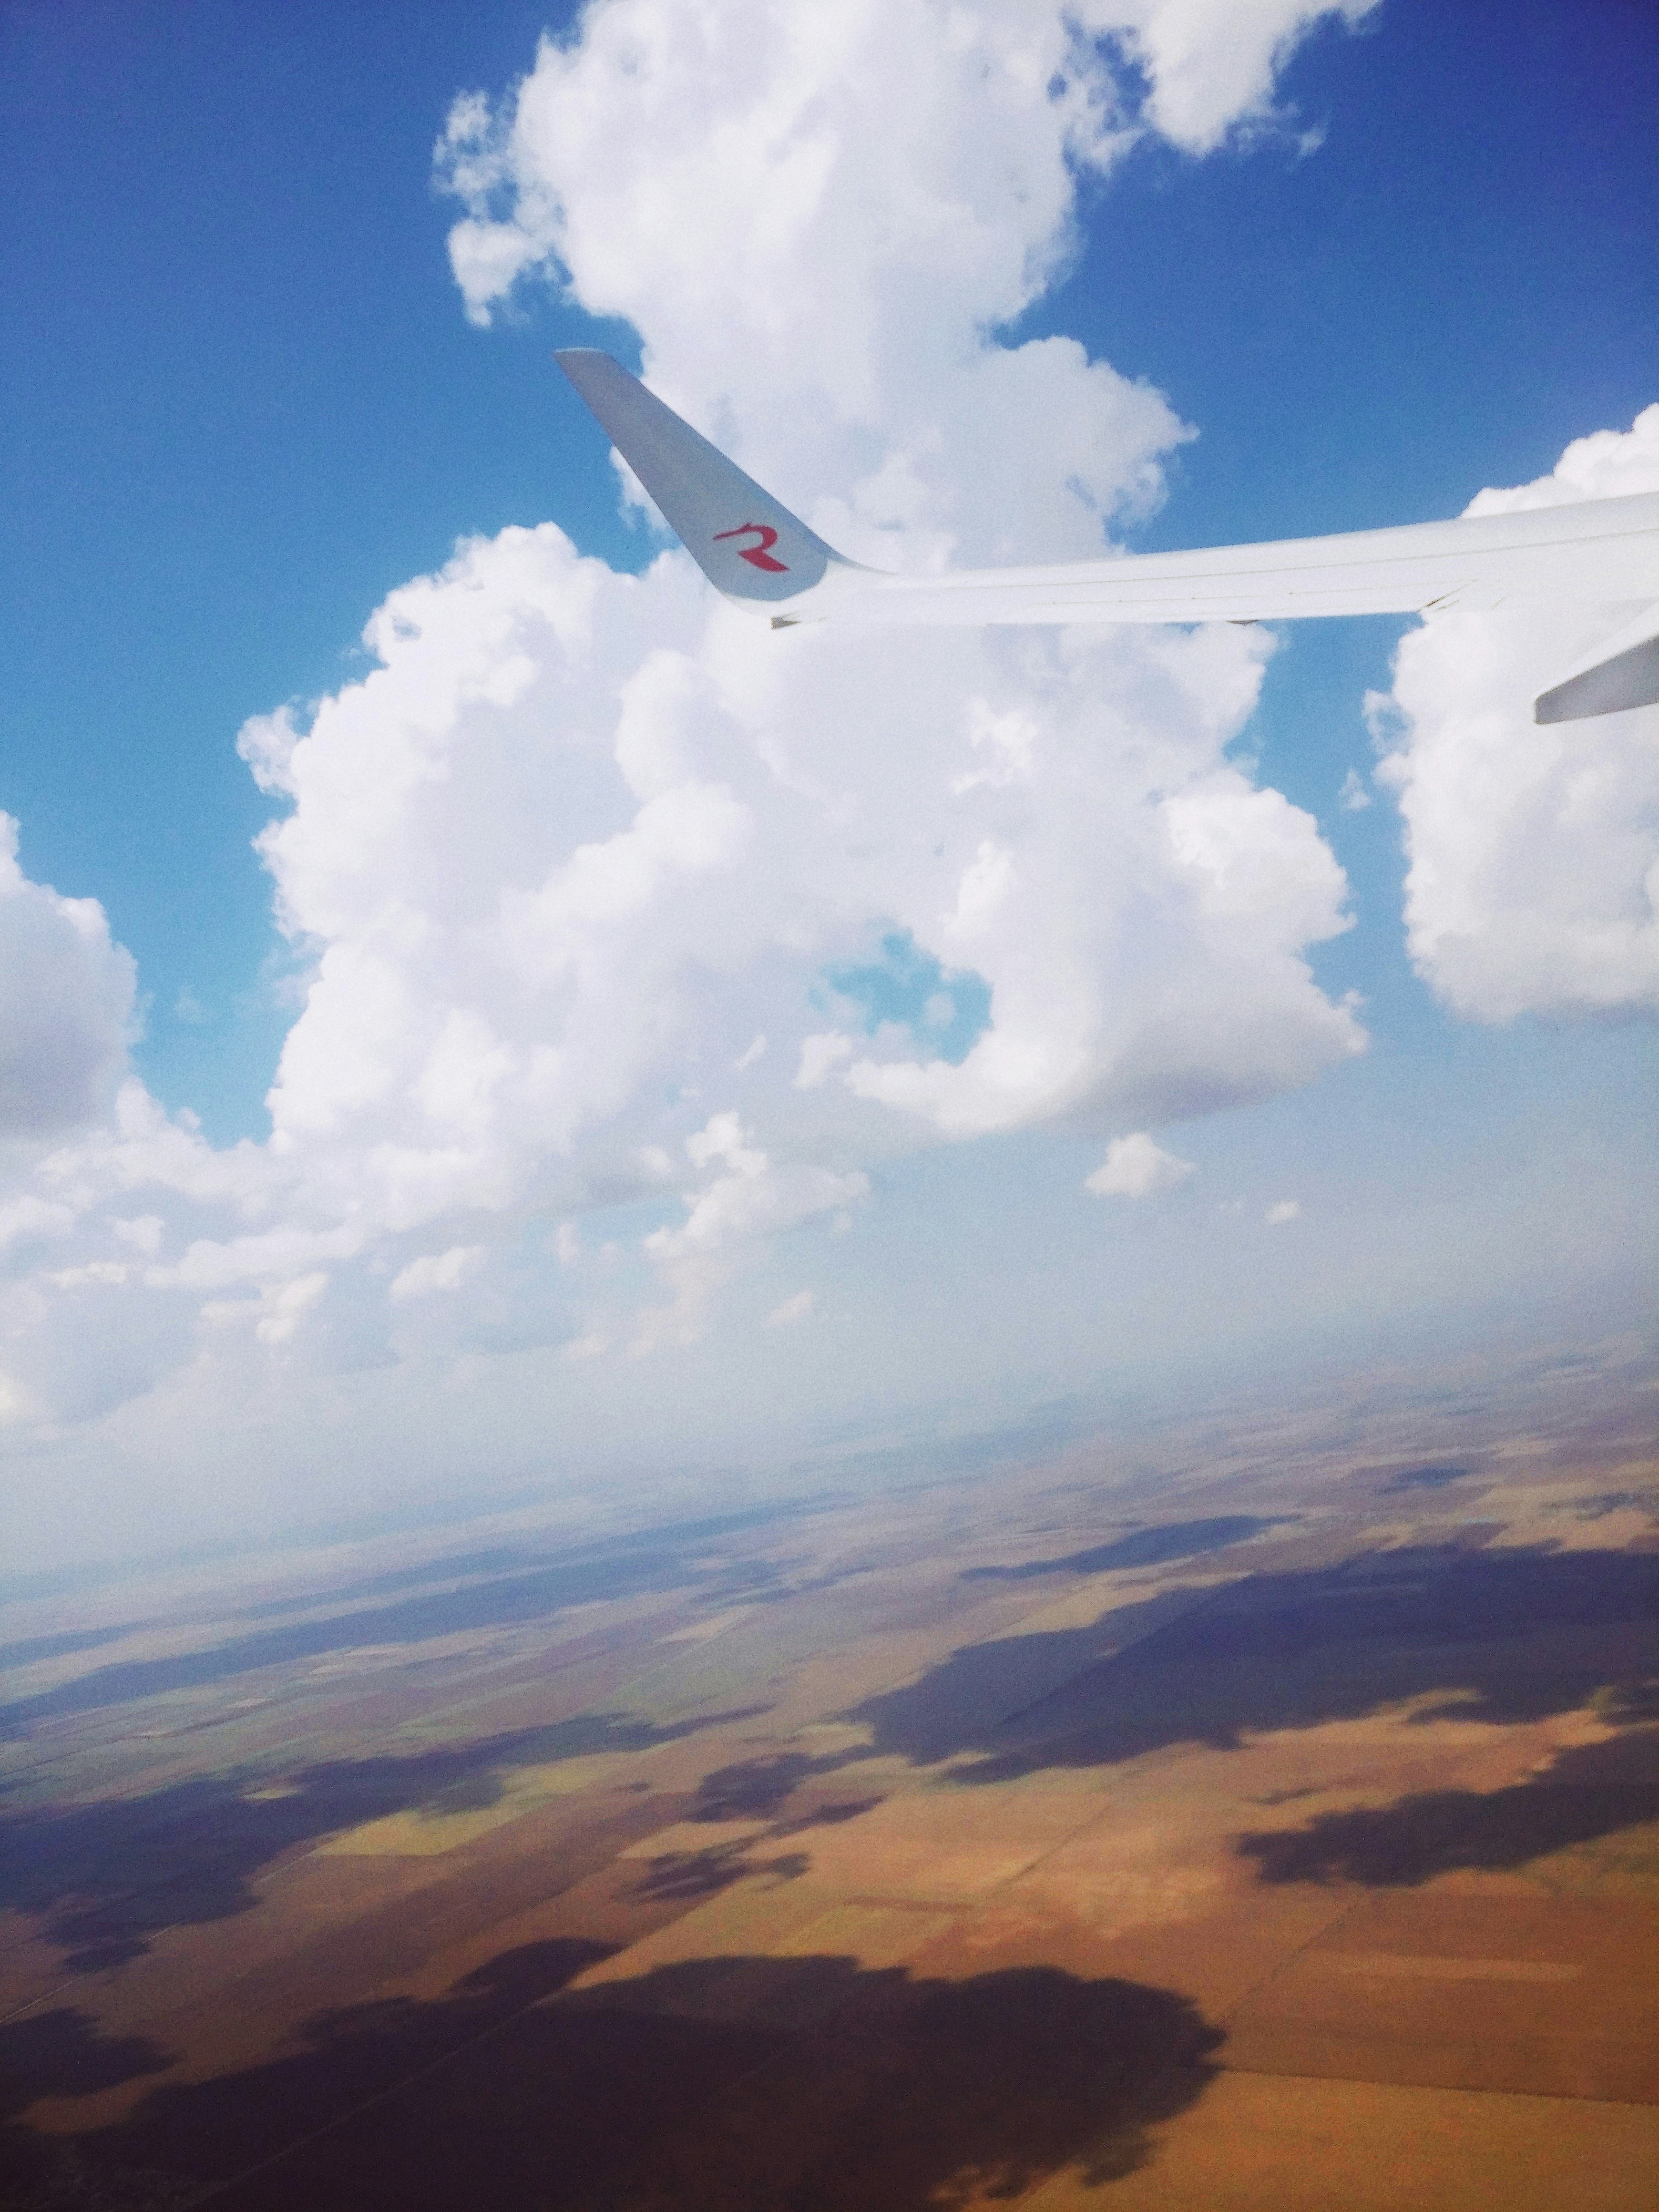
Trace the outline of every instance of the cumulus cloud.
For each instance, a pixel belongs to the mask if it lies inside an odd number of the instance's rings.
[[[71,1290],[34,1273],[0,1319],[19,1404],[68,1406],[149,1386],[170,1361],[245,1382],[260,1356],[284,1374],[562,1344],[572,1359],[683,1340],[708,1325],[719,1288],[779,1236],[832,1226],[869,1196],[871,1164],[902,1148],[1059,1121],[1089,1128],[1212,1109],[1304,1083],[1364,1046],[1354,1010],[1315,984],[1308,949],[1347,927],[1345,879],[1313,820],[1226,755],[1254,707],[1271,640],[1261,631],[778,636],[719,604],[678,550],[619,575],[550,523],[463,543],[446,568],[392,592],[365,632],[370,671],[314,707],[251,721],[240,746],[259,786],[284,806],[259,843],[307,981],[270,1097],[270,1139],[218,1152],[131,1082],[83,1128],[118,1068],[132,977],[94,913],[27,886],[27,924],[52,938],[71,981],[15,1109],[40,1137],[15,1193],[18,1249],[80,1274]],[[1091,553],[1161,496],[1163,459],[1189,434],[1162,395],[1058,337],[1009,346],[991,335],[1042,294],[1073,252],[1079,186],[1151,131],[1200,154],[1272,112],[1276,70],[1320,10],[1278,0],[1009,8],[918,0],[609,0],[500,103],[463,98],[439,148],[440,181],[463,204],[451,256],[468,313],[486,322],[523,283],[550,281],[589,313],[632,323],[656,387],[852,555],[896,568]],[[152,1310],[82,1398],[63,1383],[78,1298]],[[588,1266],[575,1219],[634,1208]],[[604,1311],[568,1310],[602,1273]],[[539,1243],[525,1224],[550,1216],[569,1231]]]
[[[1194,1164],[1158,1146],[1148,1133],[1139,1131],[1112,1141],[1103,1163],[1085,1179],[1085,1188],[1094,1195],[1144,1199],[1178,1187],[1195,1172]]]
[[[1201,0],[1109,0],[1087,12],[1087,21],[1117,28],[1149,81],[1143,118],[1160,134],[1194,155],[1213,151],[1231,137],[1291,126],[1293,120],[1275,105],[1275,76],[1302,36],[1316,23],[1329,19],[1353,27],[1372,12],[1379,0],[1341,0],[1334,6],[1299,4],[1297,0],[1241,0],[1224,11]]]
[[[124,1066],[133,1015],[137,972],[128,951],[112,942],[104,910],[94,898],[68,898],[25,876],[18,861],[19,826],[14,817],[0,811],[0,1137],[40,1137],[76,1127],[107,1110],[115,1081]]]
[[[1444,1001],[1465,1017],[1500,1023],[1523,1013],[1572,1014],[1659,1010],[1659,707],[1550,726],[1533,723],[1532,699],[1635,609],[1528,608],[1522,612],[1432,617],[1401,642],[1392,695],[1369,702],[1383,754],[1377,778],[1395,794],[1407,829],[1406,921],[1413,963]],[[1481,492],[1468,511],[1489,514],[1659,489],[1659,404],[1644,410],[1628,432],[1603,431],[1571,444],[1551,474],[1523,487]]]
[[[1303,1210],[1299,1201],[1293,1200],[1285,1200],[1271,1204],[1265,1211],[1263,1218],[1268,1226],[1285,1225],[1300,1218]]]
[[[673,1293],[670,1305],[647,1309],[635,1349],[647,1352],[665,1340],[687,1341],[701,1329],[708,1299],[758,1242],[826,1214],[838,1212],[868,1196],[869,1179],[860,1170],[842,1174],[811,1163],[775,1164],[751,1143],[734,1110],[714,1115],[705,1128],[687,1138],[685,1150],[696,1169],[714,1171],[702,1188],[687,1195],[684,1222],[653,1231],[645,1238],[645,1250]]]
[[[1068,246],[1075,167],[1106,169],[1139,137],[1158,135],[1199,155],[1275,120],[1276,76],[1309,29],[1326,21],[1357,26],[1376,0],[1078,0],[1069,7],[945,6],[940,0],[849,0],[830,11],[805,0],[618,0],[588,12],[581,40],[566,46],[547,39],[515,101],[499,110],[476,93],[456,102],[440,148],[442,167],[470,211],[451,235],[451,258],[471,316],[482,323],[528,272],[565,282],[592,312],[624,318],[647,335],[665,297],[709,301],[701,343],[719,346],[721,328],[778,332],[788,303],[766,296],[784,272],[800,285],[821,276],[842,312],[824,329],[833,374],[862,372],[866,389],[885,366],[881,329],[896,270],[952,295],[964,275],[988,295],[987,320],[1007,320],[1043,286]]]

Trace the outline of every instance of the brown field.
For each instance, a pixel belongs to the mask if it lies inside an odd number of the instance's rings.
[[[136,1582],[0,1612],[0,2203],[19,2212],[67,2208],[552,2212],[924,2212],[927,2207],[1267,2208],[1659,2207],[1659,1480],[1644,1376],[1632,1369],[1539,1376],[1499,1413],[1453,1390],[1215,1422],[1049,1464],[630,1529],[521,1510],[474,1529]]]

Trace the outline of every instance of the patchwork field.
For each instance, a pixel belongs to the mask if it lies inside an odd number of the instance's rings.
[[[1649,1378],[1629,1367],[1537,1377],[1502,1411],[1456,1393],[1235,1419],[994,1474],[805,1497],[648,1528],[522,1509],[465,1534],[392,1540],[17,1601],[0,1613],[0,2204],[23,2208],[592,2208],[1095,2209],[1659,2206],[1659,1473]]]

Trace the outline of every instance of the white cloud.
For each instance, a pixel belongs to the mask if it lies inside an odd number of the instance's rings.
[[[404,1267],[391,1281],[388,1296],[396,1304],[437,1293],[457,1290],[478,1273],[487,1256],[483,1246],[455,1246],[440,1254],[421,1255]]]
[[[120,1242],[148,1258],[154,1258],[160,1250],[166,1226],[159,1215],[147,1214],[131,1218],[111,1217],[108,1226]]]
[[[810,1290],[802,1290],[782,1300],[766,1317],[766,1325],[774,1328],[795,1326],[811,1316],[816,1304],[816,1295]]]
[[[1339,803],[1343,811],[1354,812],[1366,810],[1373,804],[1373,795],[1356,769],[1350,766],[1339,794]]]
[[[1285,1200],[1271,1204],[1265,1211],[1263,1218],[1267,1225],[1276,1226],[1286,1224],[1300,1218],[1303,1210],[1299,1201],[1293,1200]]]
[[[27,1190],[0,1206],[0,1253],[15,1244],[29,1243],[64,1236],[75,1227],[76,1213],[71,1206],[44,1198]]]
[[[323,1271],[313,1271],[267,1291],[263,1300],[264,1311],[254,1326],[258,1341],[271,1346],[286,1344],[293,1336],[307,1312],[316,1304],[328,1286],[329,1277]]]
[[[1158,1146],[1148,1133],[1137,1132],[1115,1139],[1109,1145],[1105,1161],[1085,1179],[1085,1188],[1095,1195],[1145,1199],[1178,1187],[1195,1172],[1194,1164]]]
[[[825,1214],[833,1214],[868,1196],[869,1179],[860,1170],[842,1174],[806,1162],[776,1165],[750,1142],[735,1110],[714,1115],[705,1128],[686,1139],[686,1153],[700,1170],[717,1164],[723,1170],[686,1199],[686,1218],[681,1225],[654,1231],[645,1238],[645,1251],[674,1294],[669,1307],[648,1309],[642,1316],[635,1350],[649,1351],[663,1341],[689,1342],[703,1330],[710,1299],[744,1255],[762,1241]]]
[[[852,1057],[854,1048],[851,1039],[839,1032],[810,1034],[802,1039],[795,1087],[803,1090],[820,1089],[836,1066]]]
[[[1659,1009],[1659,707],[1541,727],[1532,721],[1532,701],[1620,615],[1528,607],[1524,612],[1432,617],[1401,641],[1391,698],[1370,702],[1387,751],[1377,777],[1395,793],[1407,831],[1406,914],[1410,954],[1419,970],[1455,1012],[1482,1021],[1504,1021],[1524,1012],[1560,1014]],[[1552,475],[1517,489],[1480,493],[1468,511],[1485,514],[1659,489],[1659,404],[1644,410],[1628,433],[1601,432],[1570,445]]]
[[[132,973],[94,908],[5,877],[0,902],[58,963],[6,1109],[33,1140],[0,1206],[21,1206],[15,1251],[76,1283],[27,1275],[0,1305],[0,1342],[21,1402],[70,1416],[157,1384],[246,1403],[260,1351],[280,1352],[286,1410],[307,1375],[394,1359],[682,1340],[708,1326],[718,1287],[781,1233],[845,1221],[884,1153],[1063,1118],[1087,1127],[1207,1110],[1304,1083],[1364,1046],[1355,1014],[1315,984],[1308,949],[1346,927],[1345,879],[1313,821],[1225,755],[1252,709],[1272,640],[1258,630],[836,638],[773,634],[720,605],[676,550],[635,577],[582,556],[552,522],[461,544],[445,568],[392,592],[365,632],[371,668],[301,719],[285,709],[248,724],[240,746],[260,787],[285,803],[259,844],[307,980],[270,1095],[271,1139],[218,1151],[120,1073]],[[1060,337],[1008,347],[989,336],[1040,295],[1073,252],[1079,187],[1152,128],[1197,152],[1270,112],[1275,70],[1317,11],[1291,4],[943,5],[930,0],[613,0],[591,9],[500,107],[464,100],[446,131],[440,173],[466,204],[451,252],[470,312],[487,320],[519,282],[548,278],[588,311],[632,321],[656,386],[853,554],[896,567],[1090,553],[1161,496],[1163,458],[1190,434],[1161,395]],[[476,1265],[526,1221],[633,1206],[580,1279],[603,1310],[568,1314],[537,1279],[578,1247]],[[874,1004],[859,1035],[831,981],[888,936],[938,975],[912,1012]],[[1151,89],[1138,114],[1120,67],[1130,36]]]
[[[1211,153],[1232,136],[1290,124],[1274,107],[1275,76],[1300,38],[1317,22],[1334,18],[1352,27],[1373,12],[1379,0],[1339,0],[1338,5],[1306,4],[1306,0],[1235,0],[1224,8],[1210,0],[1098,0],[1085,15],[1091,25],[1124,25],[1130,50],[1145,70],[1151,86],[1144,118],[1158,131],[1193,154]]]
[[[39,1137],[74,1127],[107,1110],[115,1083],[124,1066],[133,1011],[136,976],[131,955],[111,940],[104,910],[94,898],[68,898],[25,876],[18,862],[18,823],[0,811],[0,1137]]]

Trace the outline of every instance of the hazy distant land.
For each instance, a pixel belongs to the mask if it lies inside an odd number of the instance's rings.
[[[1659,2199],[1659,1465],[1653,1366],[1628,1351],[1488,1377],[1376,1378],[1285,1414],[1261,1403],[974,1474],[823,1484],[643,1525],[522,1503],[480,1522],[18,1599],[0,1611],[0,2205],[255,2209],[891,2212],[1008,2203],[1059,2208],[1651,2208]]]

